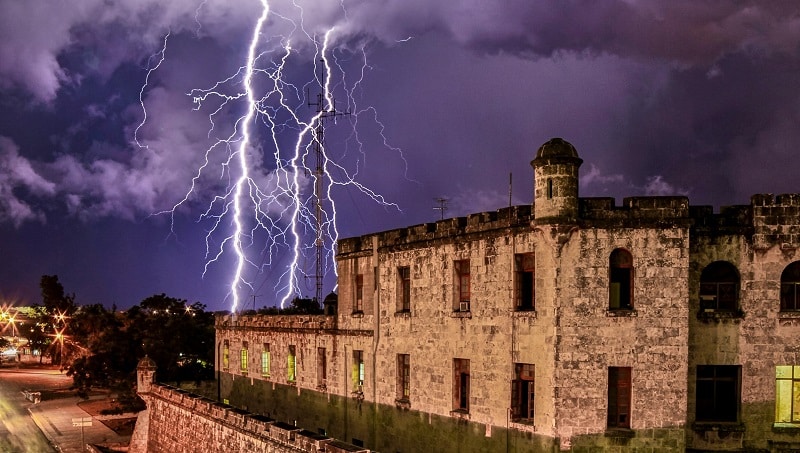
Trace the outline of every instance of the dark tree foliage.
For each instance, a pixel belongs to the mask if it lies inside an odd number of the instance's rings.
[[[74,294],[66,294],[62,285],[59,280],[57,275],[43,275],[40,281],[40,285],[43,305],[46,310],[51,316],[55,317],[59,315],[70,316],[77,308]]]
[[[161,294],[149,297],[127,311],[109,311],[99,304],[81,307],[74,315],[71,321],[71,328],[75,343],[82,346],[72,357],[67,371],[73,378],[73,386],[80,396],[86,397],[91,389],[99,387],[108,388],[117,393],[121,405],[131,407],[138,399],[135,394],[136,367],[140,359],[146,355],[155,361],[157,366],[156,379],[161,382],[196,381],[213,378],[213,365],[214,321],[213,314],[205,311],[205,306],[199,303],[188,305],[186,301]]]
[[[279,314],[286,315],[309,314],[323,314],[323,310],[315,298],[307,298],[295,297],[287,308],[268,307],[260,309],[257,313],[269,315]],[[255,312],[251,310],[244,313],[245,314],[255,313]]]
[[[41,363],[44,356],[47,355],[53,358],[53,351],[51,347],[55,331],[51,323],[50,317],[46,309],[42,306],[33,305],[35,306],[20,309],[31,322],[30,328],[26,327],[25,336],[31,349],[40,351],[39,359]]]

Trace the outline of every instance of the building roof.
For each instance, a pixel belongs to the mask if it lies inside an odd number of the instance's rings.
[[[561,138],[556,137],[551,139],[540,146],[537,152],[536,157],[532,163],[541,163],[545,161],[556,162],[573,162],[578,164],[582,163],[582,159],[579,158],[577,151],[572,144]]]

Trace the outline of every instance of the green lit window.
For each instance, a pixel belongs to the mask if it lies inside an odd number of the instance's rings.
[[[296,382],[296,350],[294,345],[289,345],[289,351],[287,367],[287,380],[290,382]]]
[[[224,343],[223,348],[223,357],[222,355],[223,368],[226,369],[229,367],[229,345],[227,339]]]
[[[262,376],[268,377],[270,374],[270,356],[269,343],[265,343],[261,355],[261,372]]]
[[[241,371],[246,373],[248,369],[248,353],[247,344],[246,342],[240,352],[240,369]]]
[[[364,362],[363,355],[363,351],[359,350],[354,350],[353,353],[352,382],[353,380],[353,391],[356,392],[362,391],[363,389],[365,374]]]
[[[775,423],[800,423],[800,366],[776,366],[776,388]]]

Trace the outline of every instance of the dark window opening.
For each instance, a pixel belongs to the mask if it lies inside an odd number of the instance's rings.
[[[609,367],[608,372],[608,403],[607,426],[610,428],[630,428],[631,396],[631,367]]]
[[[780,311],[796,311],[800,310],[800,261],[796,261],[787,266],[782,273],[781,278]]]
[[[354,312],[359,313],[363,312],[363,275],[359,273],[356,277],[355,286],[355,297]]]
[[[399,267],[398,272],[400,289],[400,293],[398,311],[405,312],[410,311],[410,296],[411,292],[410,271],[410,267]]]
[[[739,273],[734,265],[725,261],[717,261],[710,264],[703,269],[700,279],[700,290],[699,294],[700,302],[700,307],[702,311],[711,312],[718,310],[725,311],[734,311],[738,309],[738,303]]]
[[[740,402],[740,366],[730,365],[699,365],[697,369],[696,396],[696,421],[717,422],[737,422]]]
[[[516,298],[515,307],[517,311],[531,311],[535,309],[535,287],[534,283],[535,273],[535,258],[533,253],[526,253],[515,255],[516,278],[515,283],[515,294]]]
[[[466,312],[470,311],[470,290],[470,260],[465,260],[455,261],[454,265],[456,273],[457,294],[456,311]]]
[[[634,271],[632,257],[630,253],[623,249],[616,249],[611,254],[609,260],[609,310],[629,310],[633,309],[633,277]]]
[[[548,178],[547,180],[546,187],[546,195],[547,199],[552,199],[553,195],[553,184],[552,179]]]
[[[397,399],[408,400],[410,396],[410,355],[406,354],[397,354],[397,369],[398,373],[397,378]]]
[[[535,386],[534,365],[530,364],[515,363],[515,378],[512,382],[511,409],[512,413],[512,420],[516,421],[533,422],[534,418],[534,397],[535,393],[534,388]]]
[[[454,359],[454,381],[453,404],[454,410],[458,410],[468,412],[469,410],[470,373],[469,359]]]

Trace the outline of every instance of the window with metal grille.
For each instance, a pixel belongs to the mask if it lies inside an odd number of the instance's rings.
[[[608,403],[607,426],[610,428],[630,428],[631,396],[631,367],[608,367]]]

